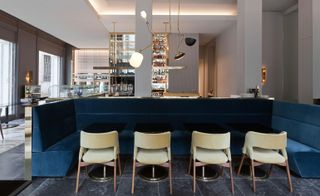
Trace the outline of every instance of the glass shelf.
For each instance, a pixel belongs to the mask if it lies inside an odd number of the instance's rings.
[[[168,34],[162,33],[155,33],[153,39],[153,43],[152,50],[153,48],[152,74],[152,96],[163,96],[163,92],[167,91],[169,83],[169,71],[164,69],[162,69],[168,67],[168,47],[169,49],[168,40]]]
[[[134,79],[135,73],[134,68],[130,66],[129,61],[130,57],[135,51],[135,35],[133,34],[115,33],[111,33],[110,36],[109,60],[110,68],[110,83],[109,96],[134,96]]]

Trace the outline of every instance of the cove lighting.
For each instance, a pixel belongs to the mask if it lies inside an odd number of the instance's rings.
[[[217,11],[215,12],[181,12],[180,16],[235,16],[236,14],[236,13],[229,11]],[[113,11],[115,10],[111,11],[98,12],[98,14],[103,16],[116,15],[126,15],[131,16],[135,15],[135,12],[133,11]],[[155,12],[151,15],[156,16],[166,16],[168,15],[167,12]],[[175,13],[170,14],[173,16],[177,16],[179,14]]]

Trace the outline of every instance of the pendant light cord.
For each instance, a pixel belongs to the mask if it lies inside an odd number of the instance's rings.
[[[171,14],[172,16],[171,9],[171,0],[169,0],[169,33],[171,33],[172,26],[171,25]]]
[[[180,28],[180,21],[181,5],[181,0],[178,0],[178,15],[177,28],[179,35],[178,33],[179,40],[180,38],[178,45],[177,51],[180,52],[180,47],[184,37],[185,36],[181,33]]]
[[[181,4],[181,0],[179,0],[178,3],[178,18],[177,25],[178,33],[181,34],[180,29],[180,14]]]
[[[146,17],[145,22],[146,24],[149,32],[153,35],[151,36],[154,36],[154,34],[152,30],[152,25],[151,27],[148,20]],[[153,7],[153,1],[154,0],[152,0],[151,4],[152,6],[150,6]],[[151,14],[150,18],[151,16],[151,20],[153,15],[154,14]],[[151,8],[151,12],[152,12],[152,8]]]

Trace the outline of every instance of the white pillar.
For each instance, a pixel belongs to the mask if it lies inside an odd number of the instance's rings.
[[[238,7],[237,30],[237,67],[237,75],[239,76],[238,81],[238,89],[239,93],[247,92],[249,88],[255,88],[258,84],[261,88],[261,77],[262,55],[262,0],[238,0]]]
[[[135,47],[137,51],[144,48],[152,43],[152,35],[149,31],[144,19],[140,15],[140,13],[143,9],[147,14],[147,19],[151,28],[152,24],[152,0],[136,0],[136,10],[135,39]],[[150,47],[142,52],[144,57],[143,61],[140,67],[135,70],[135,96],[150,97],[152,88],[151,89],[152,77],[152,48]]]
[[[313,16],[312,22],[313,24],[313,72],[313,98],[316,99],[320,99],[320,1],[318,0],[313,0],[312,10]]]
[[[313,43],[312,45],[313,40],[312,33],[313,35],[312,20],[312,0],[299,0],[298,3],[298,60],[298,101],[301,103],[312,103],[313,95]]]

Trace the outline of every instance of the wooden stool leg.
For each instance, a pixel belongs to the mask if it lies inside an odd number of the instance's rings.
[[[220,175],[222,177],[224,172],[224,168],[225,167],[221,166],[221,170]]]
[[[118,153],[118,169],[120,177],[122,174],[121,169],[121,165],[120,156]]]
[[[191,173],[192,159],[192,155],[190,155],[190,157],[188,169],[188,174],[192,174]]]
[[[197,161],[193,160],[193,191],[195,194],[196,190],[196,162]]]
[[[272,163],[269,169],[268,176],[270,176],[272,172],[273,166],[273,165]]]
[[[254,162],[255,161],[251,160],[251,167],[252,179],[253,187],[253,191],[256,192],[255,176],[254,163]]]
[[[286,168],[288,180],[289,190],[291,192],[293,192],[293,189],[291,179],[290,171],[288,162],[286,159]]]
[[[241,170],[245,157],[245,155],[243,154],[241,159],[239,167],[237,173],[237,175],[240,175]]]
[[[169,181],[170,191],[170,195],[172,195],[172,165],[170,160],[169,163]]]
[[[135,184],[134,186],[135,180],[135,160],[133,160],[133,168],[132,181],[132,188],[131,193],[134,194],[134,188]]]
[[[117,182],[116,178],[117,174],[117,160],[114,160],[114,192],[118,191],[117,190]]]
[[[234,185],[233,178],[233,174],[232,169],[233,171],[231,160],[229,163],[230,176],[231,184],[231,191],[233,195],[234,193]]]
[[[76,181],[76,193],[78,193],[79,184],[80,170],[80,160],[78,163],[78,167]]]

